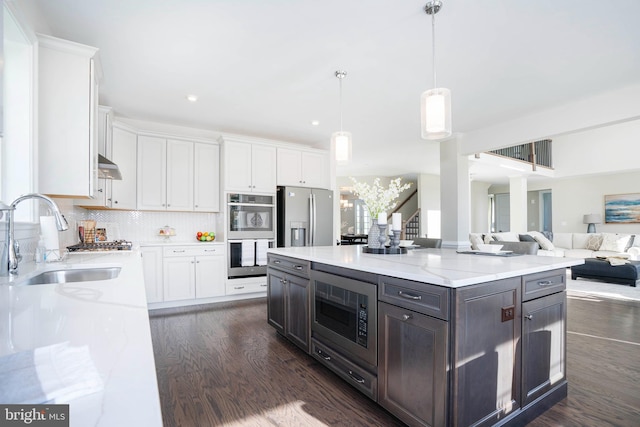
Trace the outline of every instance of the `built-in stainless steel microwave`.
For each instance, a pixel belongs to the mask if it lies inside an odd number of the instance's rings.
[[[250,194],[230,193],[227,197],[227,218],[228,222],[227,231],[227,239],[271,239],[275,238],[275,211],[274,196],[270,195],[258,195]]]

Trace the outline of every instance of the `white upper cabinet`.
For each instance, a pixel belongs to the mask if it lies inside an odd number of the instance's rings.
[[[166,140],[162,138],[146,136],[138,136],[137,151],[137,208],[141,210],[166,210]]]
[[[137,207],[141,210],[156,210],[193,211],[193,143],[186,141],[167,140],[163,138],[148,136],[138,136],[137,187]]]
[[[167,161],[166,166],[167,170],[166,174],[167,178],[167,210],[176,211],[193,211],[194,165],[194,143],[186,141],[167,140]]]
[[[225,140],[223,149],[224,155],[224,186],[227,191],[273,193],[276,191],[276,148],[268,145]]]
[[[44,35],[38,35],[39,46],[38,67],[38,157],[39,166],[38,192],[63,197],[86,198],[93,197],[96,190],[97,176],[97,129],[96,124],[98,87],[94,65],[94,57],[99,49]]]
[[[109,207],[116,209],[131,210],[135,210],[137,201],[136,196],[137,166],[136,162],[137,152],[137,135],[133,132],[114,126],[112,132],[112,142],[111,155],[110,159],[117,164],[122,176],[122,180],[111,180],[111,190]]]
[[[194,211],[215,212],[219,212],[220,202],[220,183],[219,185],[220,146],[212,144],[194,143]]]
[[[299,150],[287,148],[277,148],[277,185],[282,186],[298,186],[316,188],[330,188],[329,181],[329,161],[327,152],[304,150]]]
[[[217,144],[204,143],[182,140],[165,139],[161,137],[138,135],[137,169],[137,209],[143,210],[195,211],[208,212],[219,212],[220,195],[219,180],[220,159],[219,148]]]

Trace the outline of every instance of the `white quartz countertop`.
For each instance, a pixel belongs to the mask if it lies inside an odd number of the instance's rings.
[[[70,406],[70,426],[162,426],[162,421],[140,252],[129,251],[68,254],[66,261],[47,264],[36,269],[32,262],[21,266],[21,274],[11,282],[0,277],[0,363],[9,359],[9,354],[36,351],[47,346],[64,343],[73,348],[86,350],[103,383],[102,390],[66,401]],[[112,280],[24,286],[15,285],[22,280],[46,270],[74,268],[103,267],[122,267],[119,276]]]
[[[268,249],[268,253],[280,255],[357,270],[454,288],[556,269],[585,263],[583,259],[550,257],[533,255],[523,255],[507,257],[467,254],[458,254],[454,249],[409,249],[407,254],[393,255],[364,254],[360,245],[345,245],[343,246],[334,246],[279,248]]]

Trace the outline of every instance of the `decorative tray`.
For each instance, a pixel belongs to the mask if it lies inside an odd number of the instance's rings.
[[[378,254],[405,254],[407,253],[407,249],[403,247],[391,248],[392,247],[376,248],[370,248],[367,246],[363,246],[362,249],[363,253]]]

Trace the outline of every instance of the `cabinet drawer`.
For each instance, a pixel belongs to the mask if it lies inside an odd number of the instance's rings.
[[[449,319],[449,289],[444,287],[406,280],[402,279],[380,276],[378,285],[379,293],[379,301],[383,301],[392,304],[445,320]]]
[[[268,254],[268,266],[274,268],[293,273],[299,276],[309,278],[310,262],[301,260],[288,258],[276,255]]]
[[[377,402],[377,376],[354,364],[330,348],[321,343],[312,337],[312,356],[328,368],[371,399]]]
[[[266,292],[267,290],[267,280],[265,276],[264,282],[252,283],[233,283],[233,281],[228,281],[226,285],[226,295],[245,294],[249,293]]]
[[[201,246],[179,246],[163,247],[163,257],[189,256],[201,256],[220,255],[224,255],[224,245],[211,245],[205,243]]]
[[[523,301],[527,301],[532,299],[562,291],[566,288],[566,274],[564,269],[555,270],[523,276],[522,280],[523,292]]]

